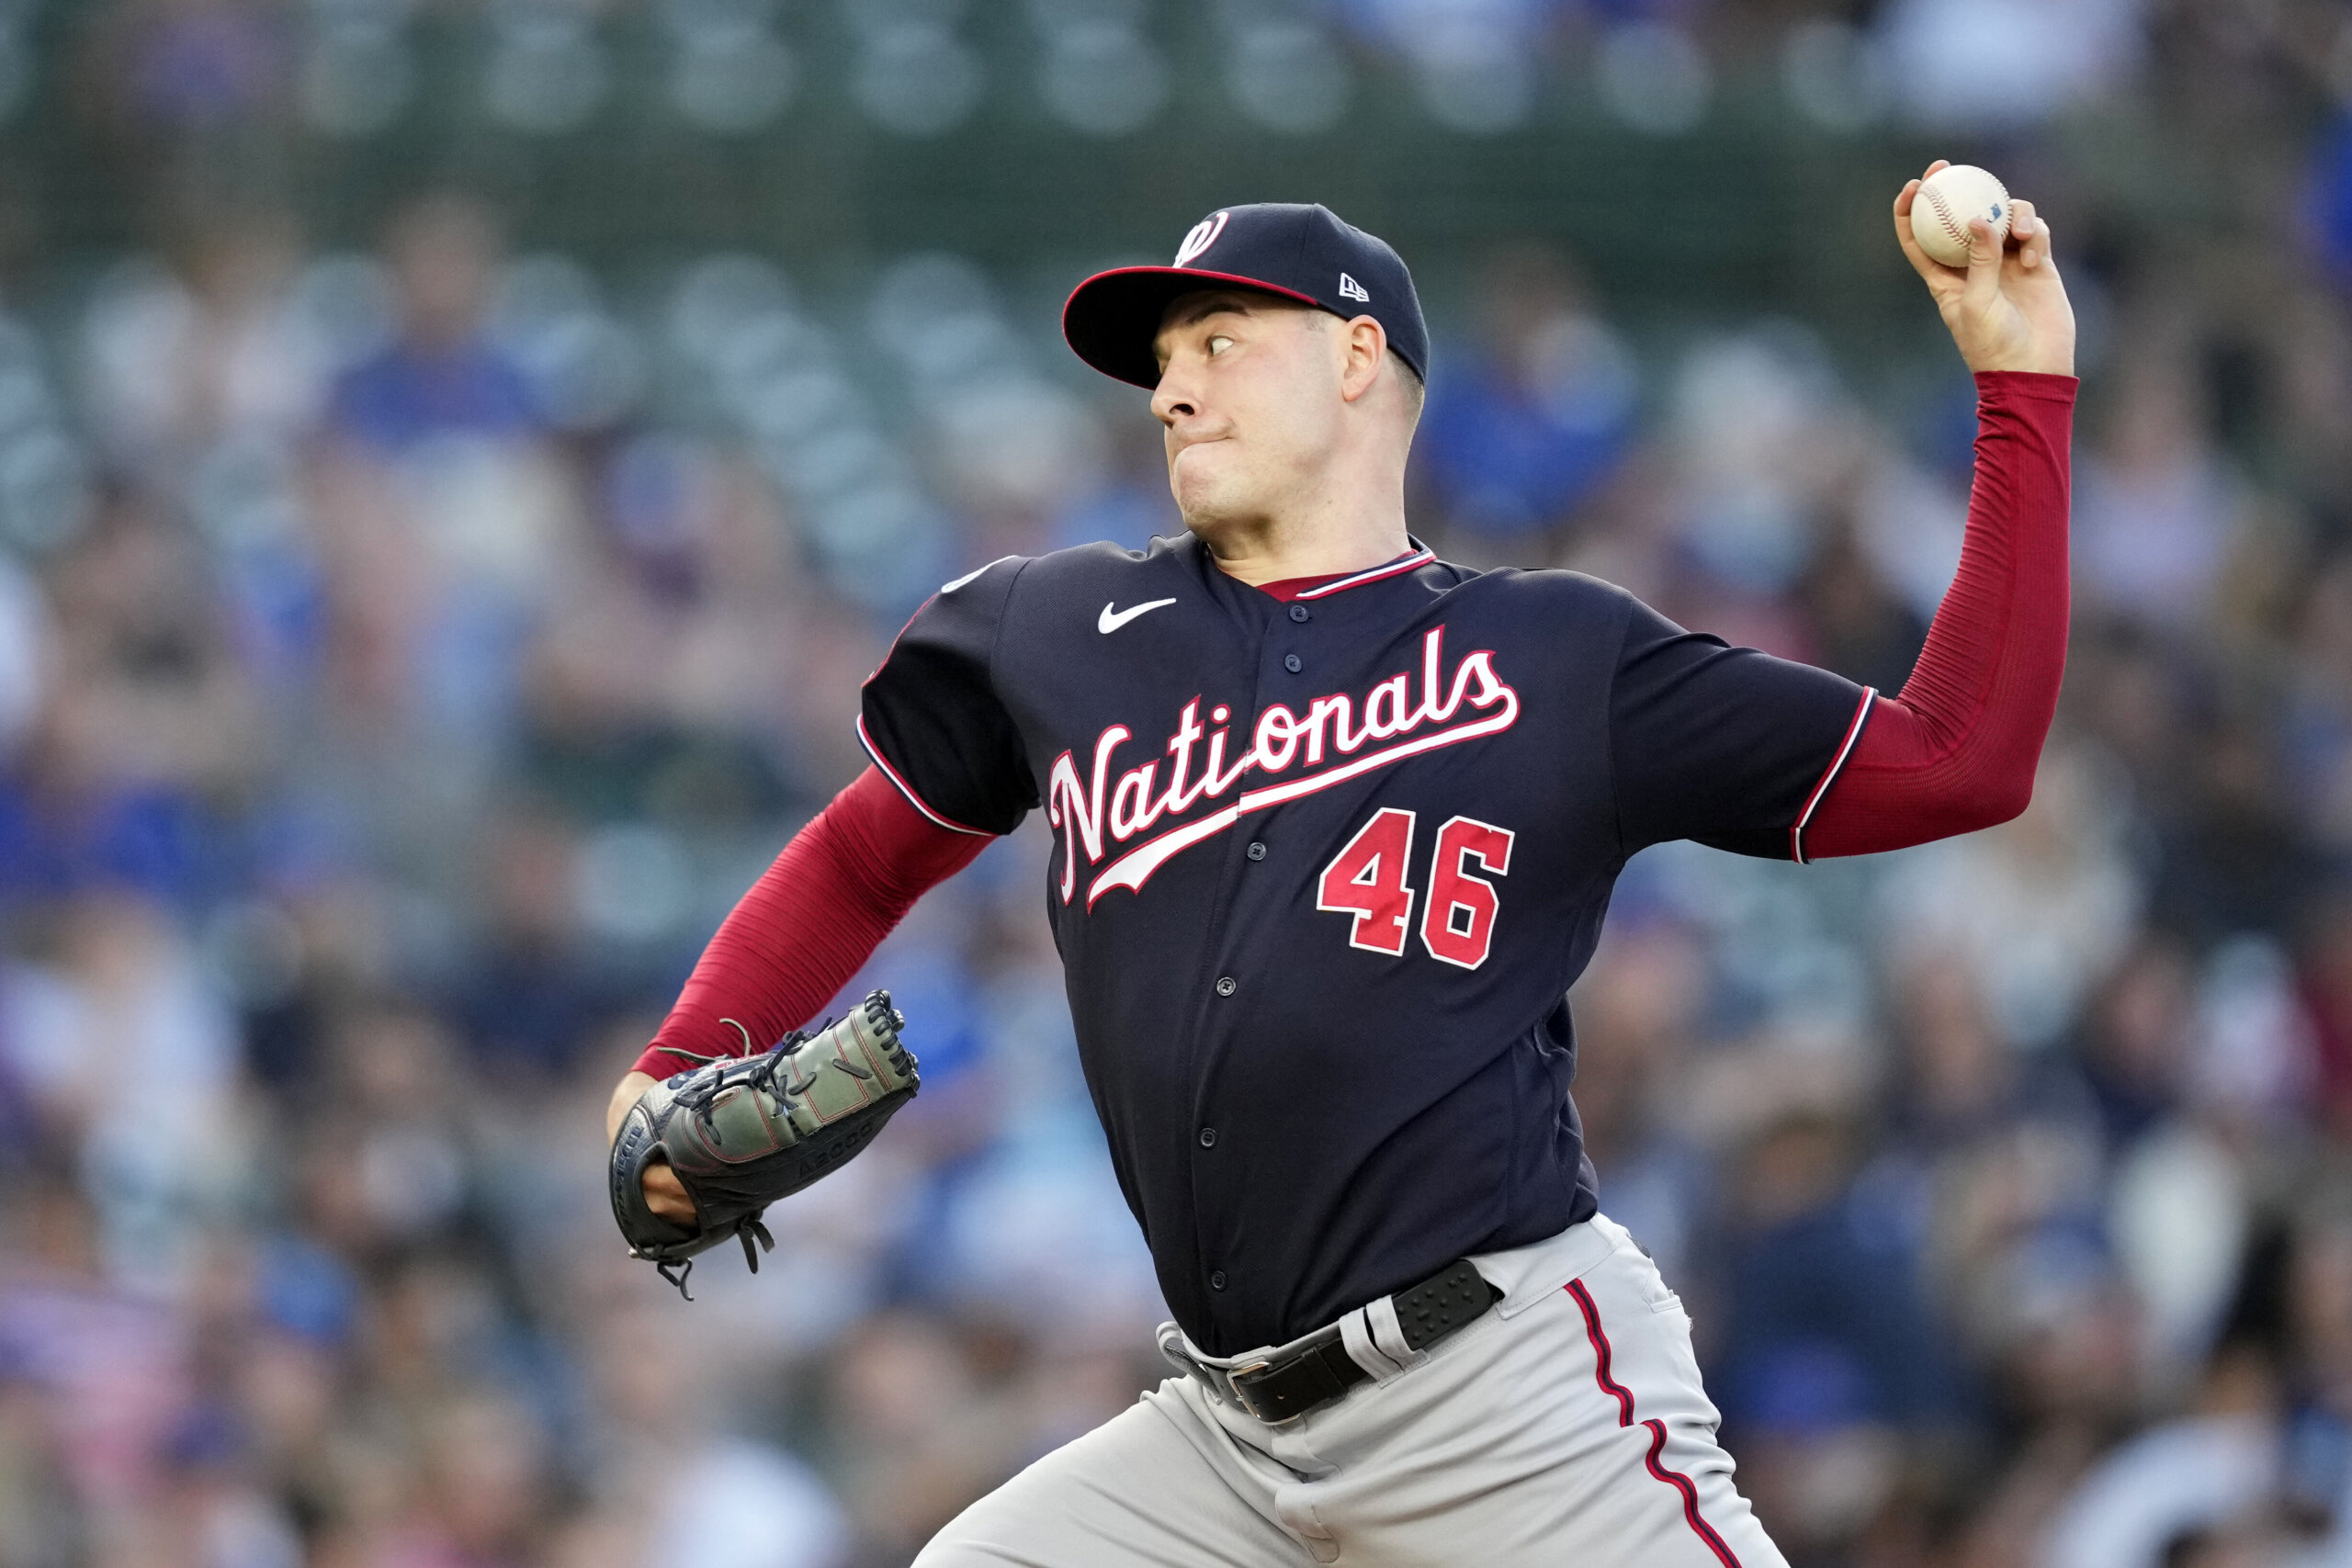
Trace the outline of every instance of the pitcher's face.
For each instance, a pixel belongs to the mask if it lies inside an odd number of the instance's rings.
[[[1163,370],[1150,406],[1163,424],[1171,492],[1189,528],[1206,536],[1228,524],[1272,515],[1319,482],[1340,437],[1345,355],[1336,316],[1261,292],[1236,289],[1185,295],[1170,304],[1153,345]]]

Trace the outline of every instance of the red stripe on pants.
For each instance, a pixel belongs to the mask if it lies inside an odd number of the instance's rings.
[[[1664,1422],[1648,1418],[1639,1423],[1649,1431],[1651,1438],[1645,1457],[1646,1467],[1655,1478],[1674,1486],[1680,1493],[1685,1521],[1726,1568],[1742,1568],[1735,1553],[1700,1514],[1695,1486],[1689,1478],[1662,1465],[1661,1457],[1668,1435]],[[1579,1306],[1596,1358],[1596,1380],[1601,1391],[1619,1404],[1621,1428],[1634,1426],[1633,1393],[1613,1378],[1611,1349],[1593,1298],[1578,1280],[1565,1287]]]

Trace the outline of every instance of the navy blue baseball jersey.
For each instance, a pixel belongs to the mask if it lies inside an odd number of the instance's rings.
[[[1616,874],[1642,846],[1683,837],[1747,853],[1801,856],[1801,828],[1858,732],[1868,694],[1836,675],[1683,631],[1618,588],[1572,572],[1466,570],[1413,553],[1283,601],[1226,575],[1189,536],[1136,553],[1105,544],[996,562],[947,586],[918,612],[864,689],[861,734],[874,760],[928,817],[959,830],[1001,835],[1040,807],[1055,836],[1046,898],[1085,1070],[1125,1197],[1144,1229],[1170,1308],[1198,1347],[1216,1355],[1287,1341],[1473,1253],[1537,1241],[1594,1213],[1597,1188],[1569,1092],[1576,1057],[1565,992],[1591,956]]]

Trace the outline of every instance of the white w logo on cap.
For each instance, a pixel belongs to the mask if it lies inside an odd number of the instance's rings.
[[[1208,250],[1220,235],[1229,217],[1228,211],[1219,210],[1193,227],[1180,246],[1172,265],[1179,267],[1185,266]]]

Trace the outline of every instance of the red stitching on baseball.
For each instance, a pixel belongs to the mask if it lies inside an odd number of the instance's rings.
[[[1970,237],[1964,229],[1956,223],[1951,210],[1941,193],[1931,186],[1923,185],[1920,194],[1927,197],[1948,235],[1965,248],[1970,244]]]

